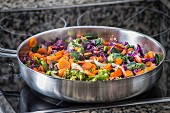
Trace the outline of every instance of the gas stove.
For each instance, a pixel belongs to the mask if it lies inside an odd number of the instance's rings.
[[[12,49],[16,49],[21,42],[30,36],[37,33],[48,30],[63,27],[69,26],[86,25],[92,25],[111,26],[124,28],[137,31],[143,33],[152,37],[157,40],[163,45],[167,52],[167,56],[166,59],[170,59],[170,45],[169,47],[170,39],[170,22],[169,9],[158,1],[151,1],[145,2],[140,1],[136,2],[129,2],[118,4],[110,4],[97,6],[93,5],[79,7],[55,8],[51,9],[49,8],[29,10],[0,11],[0,32],[1,36],[0,41],[1,47]],[[67,102],[60,100],[53,99],[42,95],[31,89],[27,86],[20,76],[17,60],[9,58],[1,58],[0,61],[0,100],[5,103],[0,104],[0,107],[3,106],[4,110],[10,110],[10,112],[51,112],[66,112],[81,111],[89,109],[109,108],[111,107],[126,106],[144,104],[149,103],[170,102],[170,76],[170,61],[165,61],[163,67],[163,72],[161,77],[157,84],[153,88],[142,94],[138,96],[129,99],[116,102],[94,104]]]

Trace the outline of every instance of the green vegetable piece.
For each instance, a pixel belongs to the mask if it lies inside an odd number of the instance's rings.
[[[131,70],[135,68],[136,66],[136,62],[130,62],[132,63],[126,64],[126,67],[129,69],[127,70]]]
[[[121,53],[121,51],[115,48],[114,47],[111,51],[111,53]]]
[[[95,39],[95,43],[97,46],[102,45],[102,38],[97,38],[99,39]]]
[[[144,63],[138,63],[136,64],[138,69],[143,67],[144,65]]]
[[[113,55],[114,59],[118,58],[122,58],[122,54],[120,53],[113,53]]]
[[[159,65],[162,59],[162,58],[160,54],[155,54],[154,58],[155,58],[157,66],[158,65]]]
[[[51,76],[51,71],[47,71],[46,74],[47,75]]]
[[[27,67],[30,67],[30,61],[27,61],[26,64]]]
[[[39,47],[40,46],[36,46],[32,48],[32,52],[36,53],[38,51]]]
[[[108,62],[113,62],[114,60],[113,54],[110,54],[107,58]]]
[[[126,49],[129,49],[130,47],[130,45],[128,43],[126,46]]]
[[[108,51],[108,47],[106,46],[105,45],[103,49],[105,52]]]
[[[80,72],[79,72],[78,76],[81,81],[85,80],[86,78],[84,73]]]
[[[80,56],[80,53],[79,52],[71,51],[70,54],[73,59],[78,60]]]
[[[88,40],[86,39],[85,39],[81,41],[85,44],[88,44]]]
[[[82,36],[86,37],[88,39],[97,39],[98,38],[98,34],[96,33],[87,33]]]
[[[39,66],[41,63],[41,62],[38,58],[34,56],[34,59]]]
[[[98,77],[95,79],[102,80],[108,80],[110,73],[110,72],[105,69],[102,70],[101,68],[98,73],[99,74],[94,77]]]
[[[45,71],[49,70],[48,69],[48,66],[44,60],[41,60],[41,63]]]
[[[72,80],[76,80],[78,78],[75,76],[73,76],[69,79]]]
[[[84,54],[84,47],[80,47],[77,51],[78,52]]]

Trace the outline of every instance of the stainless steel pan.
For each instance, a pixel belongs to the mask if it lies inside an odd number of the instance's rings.
[[[37,72],[29,68],[22,63],[20,59],[20,56],[28,51],[28,42],[31,37],[26,40],[20,44],[15,55],[15,51],[6,51],[6,49],[1,49],[0,56],[5,57],[17,57],[19,63],[21,75],[25,82],[33,89],[38,92],[42,94],[53,98],[60,99],[68,101],[83,102],[95,103],[117,101],[133,97],[142,93],[154,86],[159,79],[162,73],[163,68],[162,64],[165,58],[165,51],[162,45],[158,42],[152,38],[143,34],[136,32],[124,29],[112,27],[96,26],[79,26],[77,27],[71,27],[61,28],[43,32],[33,36],[32,37],[36,37],[39,43],[50,40],[54,40],[56,37],[63,38],[67,38],[70,36],[75,37],[76,35],[80,35],[86,33],[98,33],[99,37],[103,37],[104,40],[111,41],[125,42],[126,41],[131,43],[135,45],[140,44],[144,50],[144,52],[151,50],[160,53],[163,57],[162,61],[156,68],[149,72],[141,75],[123,79],[119,80],[107,81],[99,81],[95,82],[85,81],[74,81],[63,79],[50,77]]]

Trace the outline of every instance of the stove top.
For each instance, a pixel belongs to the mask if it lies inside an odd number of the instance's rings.
[[[153,1],[149,2],[134,2],[118,4],[114,4],[97,6],[93,6],[79,7],[50,9],[24,10],[20,10],[8,12],[0,12],[0,33],[2,38],[0,38],[0,46],[5,48],[12,49],[16,49],[21,42],[27,38],[32,35],[43,31],[61,27],[69,26],[84,25],[93,25],[112,26],[124,28],[134,30],[143,33],[152,37],[160,42],[164,47],[167,52],[167,56],[166,59],[170,59],[170,20],[169,11],[164,5],[157,1]],[[5,97],[5,98],[9,104],[12,108],[14,112],[34,112],[38,111],[45,112],[63,112],[80,111],[90,109],[104,108],[121,106],[125,106],[150,103],[169,102],[170,100],[170,62],[165,61],[163,65],[163,72],[161,78],[157,84],[153,88],[146,92],[138,96],[125,100],[117,102],[104,103],[98,104],[87,104],[79,103],[67,102],[46,97],[34,91],[27,86],[20,76],[19,71],[18,64],[16,59],[6,58],[0,58],[0,98],[2,93]]]

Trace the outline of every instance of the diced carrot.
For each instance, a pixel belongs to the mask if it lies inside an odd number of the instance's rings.
[[[90,69],[92,67],[92,63],[88,62],[87,62],[82,65],[82,69],[85,70]]]
[[[58,76],[62,77],[67,69],[65,68],[61,69],[59,69],[58,72]]]
[[[34,67],[33,70],[38,72],[38,69]]]
[[[134,75],[132,71],[128,70],[127,69],[124,73],[126,77],[129,77]]]
[[[144,73],[144,70],[139,70],[141,71],[138,71],[134,74],[139,75]]]
[[[94,59],[98,60],[98,57],[94,56],[92,56],[91,55],[90,60],[94,60]]]
[[[94,70],[92,73],[96,75],[98,72],[98,70]]]
[[[44,68],[41,64],[38,68],[38,71],[45,72]]]
[[[50,55],[52,50],[52,48],[53,47],[49,46],[47,51],[47,55]]]
[[[149,61],[145,63],[148,67],[152,66],[154,64],[150,61]]]
[[[144,56],[144,58],[149,58],[149,56],[147,52]]]
[[[38,53],[33,53],[32,56],[33,57],[42,58],[45,57],[40,54]]]
[[[91,68],[92,70],[96,70],[96,65],[94,64],[93,63]]]
[[[134,51],[134,49],[133,48],[129,48],[128,47],[127,52]]]
[[[104,45],[108,45],[110,43],[103,40],[102,41],[103,46]]]
[[[103,60],[103,59],[100,55],[99,57],[99,61],[102,62]]]
[[[148,72],[154,69],[154,67],[152,65],[151,67],[147,67],[145,68],[145,72]]]
[[[116,45],[124,49],[125,47],[125,46],[119,43],[116,44]]]
[[[135,59],[135,61],[139,63],[142,63],[142,59],[138,56],[136,54]]]
[[[58,62],[58,59],[60,59],[56,56],[47,56],[46,59],[47,57],[47,61],[52,61],[50,60],[57,62]]]
[[[37,53],[42,54],[48,55],[47,54],[47,50],[44,48],[39,48],[37,52]]]
[[[109,70],[113,69],[111,67],[111,64],[109,63],[107,64],[102,68],[104,69]]]
[[[119,64],[118,65],[122,64],[123,60],[120,58],[116,58],[115,60],[115,64]]]
[[[149,58],[154,58],[154,52],[153,51],[149,51],[148,54]]]
[[[88,56],[93,54],[91,52],[87,52],[83,54],[85,55],[83,56]]]
[[[33,52],[31,51],[29,51],[28,55],[31,59],[32,58]]]
[[[70,64],[72,64],[74,61],[74,59],[69,59]]]
[[[110,76],[111,77],[120,77],[122,74],[122,70],[119,68],[118,67],[116,71],[111,73]]]
[[[36,46],[37,44],[37,39],[34,37],[33,37],[29,40],[28,45],[28,47],[32,48]]]
[[[93,76],[96,75],[92,73],[88,70],[84,70],[84,73],[89,76]]]
[[[121,51],[122,55],[124,55],[128,52],[127,51],[126,49],[123,49],[122,53]]]
[[[121,51],[125,48],[123,48],[117,45],[115,45],[114,48],[116,48],[116,49]]]
[[[65,69],[70,69],[71,66],[69,61],[68,61],[64,59],[60,60],[59,60],[58,64],[58,68],[60,69],[67,68]]]

